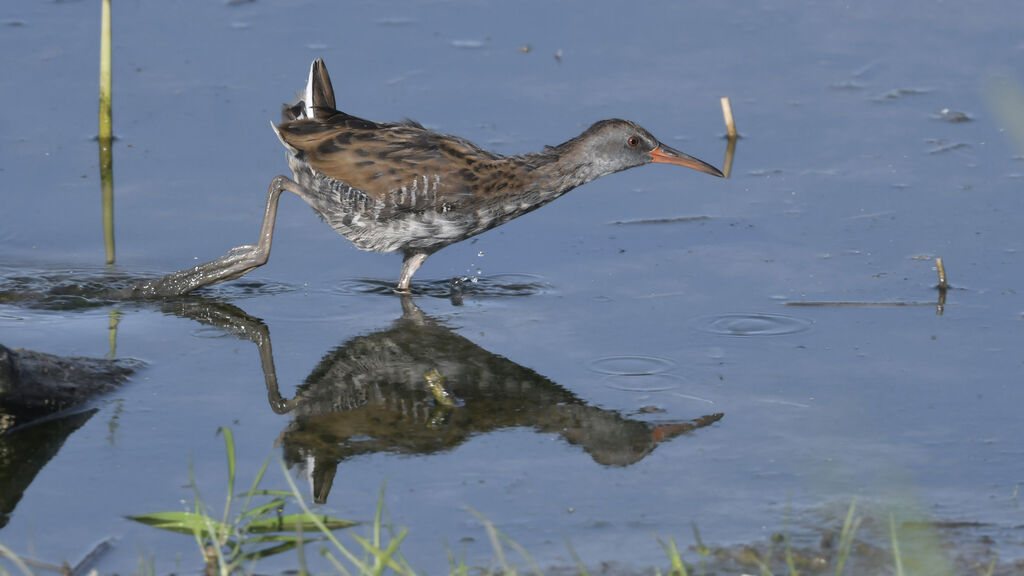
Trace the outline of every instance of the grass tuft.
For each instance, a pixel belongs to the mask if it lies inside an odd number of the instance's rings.
[[[249,490],[243,494],[235,495],[236,471],[236,454],[232,432],[225,427],[217,431],[224,437],[228,477],[224,507],[219,521],[209,514],[194,477],[191,464],[189,468],[189,481],[195,498],[191,510],[158,512],[128,517],[134,521],[164,530],[193,535],[208,573],[226,576],[242,571],[241,566],[323,539],[322,535],[332,531],[353,526],[356,522],[312,513],[305,507],[303,513],[286,514],[285,509],[293,500],[293,492],[258,489],[270,462],[269,456],[258,471]],[[242,506],[233,514],[233,505],[238,498],[242,499]],[[304,538],[304,532],[314,532],[319,535],[312,539]],[[259,504],[254,503],[256,498],[269,500]]]
[[[190,464],[189,481],[195,499],[186,510],[157,512],[130,517],[134,521],[165,530],[194,536],[207,575],[231,576],[254,573],[258,560],[295,549],[299,576],[310,574],[305,545],[319,542],[319,551],[334,572],[343,576],[416,576],[416,572],[401,551],[409,530],[392,526],[383,500],[386,486],[381,486],[372,522],[364,535],[353,532],[358,523],[312,512],[283,461],[277,460],[288,490],[260,489],[271,459],[265,459],[247,492],[236,493],[236,453],[232,432],[225,428],[217,432],[223,437],[227,464],[227,486],[224,506],[214,518],[203,501]],[[766,551],[747,546],[714,549],[704,544],[695,524],[692,549],[700,556],[699,569],[687,565],[674,539],[654,536],[670,562],[668,572],[655,567],[654,574],[670,576],[687,576],[696,569],[699,575],[757,571],[763,576],[773,576],[772,567],[792,576],[804,570],[818,575],[830,569],[838,576],[852,570],[890,573],[900,576],[908,573],[937,575],[953,574],[951,559],[924,522],[897,522],[896,513],[888,513],[888,550],[854,539],[863,524],[854,499],[848,506],[834,556],[791,546],[788,513],[783,532],[772,537]],[[518,576],[520,569],[508,554],[511,549],[535,576],[543,576],[543,571],[529,553],[479,512],[468,509],[482,524],[492,547],[493,557],[490,567],[471,567],[445,545],[450,576],[468,576],[470,572],[506,576]],[[55,567],[19,557],[0,543],[0,560],[8,560],[15,569],[11,570],[0,562],[0,576],[33,576],[32,568],[49,570]],[[136,574],[149,576],[155,573],[155,561],[140,554]],[[569,541],[566,545],[579,576],[589,576],[589,571]],[[977,572],[992,576],[997,568],[997,557],[993,557]],[[344,529],[351,541],[343,542],[335,532]],[[856,543],[857,566],[850,566]],[[285,512],[289,506],[298,506],[300,512]]]
[[[889,516],[890,538],[894,560],[895,571],[897,576],[904,576],[903,565],[899,545],[899,540],[897,534],[894,514],[890,511]]]
[[[861,521],[860,517],[854,519],[854,515],[856,507],[856,500],[852,500],[848,509],[840,535],[839,549],[836,564],[836,576],[841,576],[852,549],[855,534],[860,525]]]
[[[674,540],[670,537],[667,542],[655,537],[668,557],[672,567],[669,573],[672,576],[688,576],[687,569],[677,548]]]

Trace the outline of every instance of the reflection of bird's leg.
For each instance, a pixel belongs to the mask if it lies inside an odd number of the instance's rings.
[[[262,330],[261,336],[264,333],[266,338],[254,339],[258,348],[262,369],[264,373],[269,404],[274,412],[278,414],[284,414],[290,412],[296,404],[295,399],[286,399],[281,396],[278,386],[278,383],[269,333],[265,326],[261,324]]]
[[[427,322],[424,314],[421,310],[415,303],[411,295],[407,292],[399,293],[403,314],[401,319],[412,323],[418,326],[422,326]]]
[[[238,278],[266,263],[270,252],[279,198],[282,191],[289,191],[307,200],[309,193],[305,188],[287,177],[279,175],[273,179],[269,187],[266,207],[258,244],[241,246],[232,249],[219,259],[167,275],[155,280],[141,282],[133,288],[133,295],[144,297],[161,297],[182,295],[202,287]]]

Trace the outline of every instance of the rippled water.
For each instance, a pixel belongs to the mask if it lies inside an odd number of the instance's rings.
[[[152,553],[158,574],[201,568],[192,538],[130,523],[128,515],[183,508],[191,469],[205,498],[220,505],[226,473],[220,426],[235,431],[239,481],[246,485],[269,454],[281,457],[320,512],[370,521],[381,486],[393,524],[410,529],[402,548],[416,567],[435,574],[447,571],[446,544],[477,566],[493,556],[484,529],[467,508],[479,511],[546,566],[573,566],[566,538],[589,566],[609,559],[639,569],[663,561],[654,533],[689,546],[694,523],[709,544],[765,543],[788,522],[794,541],[818,541],[854,497],[884,521],[891,504],[938,522],[966,522],[956,543],[984,541],[1004,560],[1024,558],[1017,485],[1023,480],[1021,253],[1022,99],[1021,6],[1014,2],[737,5],[716,2],[579,7],[553,4],[395,3],[284,5],[264,2],[114,3],[114,168],[117,265],[105,269],[96,141],[97,4],[16,0],[0,7],[3,113],[0,162],[5,188],[0,216],[0,344],[59,356],[143,360],[132,377],[73,416],[20,436],[0,436],[0,543],[52,562],[77,562],[100,538],[116,537],[97,565],[102,572],[129,572]],[[256,240],[269,181],[288,167],[268,123],[302,86],[311,59],[326,59],[342,110],[376,120],[413,119],[509,155],[561,143],[602,117],[637,120],[671,146],[722,167],[727,151],[718,98],[731,97],[740,133],[728,180],[664,166],[647,166],[600,179],[527,216],[433,255],[417,274],[411,300],[392,293],[400,257],[359,252],[295,198],[283,198],[270,262],[253,274],[182,299],[124,303],[103,290],[199,263]],[[456,407],[441,410],[425,385],[438,374],[452,387]],[[288,554],[256,565],[261,574],[295,568]],[[937,292],[936,256],[944,259],[951,289]],[[268,472],[265,487],[284,488],[284,477]]]
[[[734,336],[777,336],[801,332],[810,328],[814,321],[808,319],[779,314],[725,314],[720,316],[700,317],[694,320],[697,329],[711,333]]]
[[[554,288],[540,276],[527,274],[504,273],[484,276],[459,276],[446,280],[433,280],[417,281],[414,285],[416,294],[420,296],[450,299],[457,303],[464,298],[497,298],[513,296],[526,296],[543,294]],[[332,286],[332,291],[341,294],[376,294],[393,296],[395,292],[395,281],[380,279],[354,279],[340,282]]]
[[[630,355],[632,356],[610,356],[597,359],[591,362],[591,367],[594,371],[615,376],[644,376],[658,374],[672,369],[676,365],[673,361],[666,358],[647,356]]]

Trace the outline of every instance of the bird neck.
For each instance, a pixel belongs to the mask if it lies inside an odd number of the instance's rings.
[[[575,148],[567,143],[556,147],[548,147],[544,151],[535,153],[522,155],[514,158],[529,167],[532,181],[536,190],[543,195],[554,199],[581,185],[596,179],[601,174],[596,174],[589,162],[582,161],[582,157]]]

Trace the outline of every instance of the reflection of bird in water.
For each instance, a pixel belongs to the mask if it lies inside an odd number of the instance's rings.
[[[309,466],[316,502],[326,502],[339,461],[355,456],[374,453],[429,454],[450,450],[475,435],[512,427],[532,428],[540,433],[555,433],[584,450],[599,464],[623,467],[640,461],[660,443],[721,420],[723,414],[708,414],[692,420],[647,421],[588,405],[573,393],[536,372],[482,348],[423,313],[408,294],[401,296],[403,314],[388,329],[351,339],[325,355],[289,400],[280,396],[268,326],[233,305],[206,299],[176,299],[164,301],[162,311],[221,328],[241,339],[252,341],[258,348],[270,404],[275,413],[290,413],[293,419],[278,437],[288,464]]]
[[[164,296],[184,293],[199,287],[237,278],[264,264],[269,256],[279,195],[286,190],[299,196],[333,227],[362,250],[403,253],[403,263],[397,289],[408,292],[412,277],[428,256],[447,246],[483,232],[536,209],[579,186],[605,175],[654,162],[683,166],[721,177],[719,169],[661,143],[645,129],[630,121],[616,119],[600,120],[576,137],[540,152],[507,156],[489,152],[462,138],[432,132],[415,122],[377,123],[337,111],[333,88],[323,61],[317,58],[311,66],[308,82],[297,104],[283,108],[283,121],[274,129],[287,150],[294,181],[280,175],[271,182],[259,244],[235,248],[220,259],[138,286],[140,295]]]
[[[423,314],[408,297],[402,297],[404,314],[387,330],[354,338],[327,354],[299,388],[293,400],[282,400],[275,381],[268,373],[268,389],[274,410],[292,413],[294,420],[280,435],[286,461],[292,464],[311,462],[315,497],[320,503],[326,500],[339,461],[356,455],[379,452],[429,454],[451,449],[474,435],[511,427],[531,427],[539,432],[559,434],[573,445],[581,446],[599,464],[625,466],[641,460],[661,442],[721,419],[721,414],[708,415],[695,420],[654,423],[624,417],[617,412],[590,406],[571,392],[531,370],[483,349]],[[444,392],[436,391],[443,382]]]

